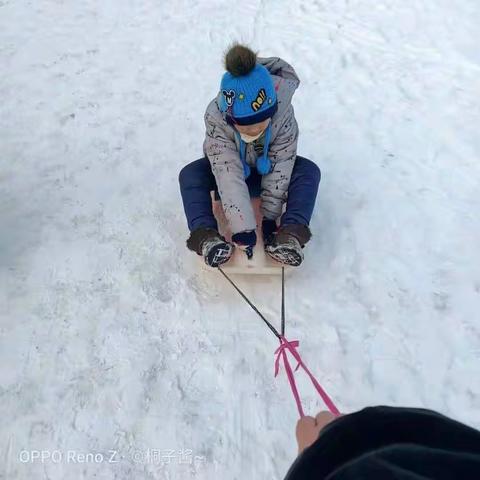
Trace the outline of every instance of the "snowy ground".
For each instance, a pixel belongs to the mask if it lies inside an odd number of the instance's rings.
[[[177,172],[186,163],[201,156],[204,109],[219,87],[222,51],[233,38],[249,42],[264,56],[279,55],[294,65],[303,83],[293,99],[301,132],[299,153],[317,162],[324,174],[305,266],[287,278],[288,336],[300,339],[302,356],[344,412],[375,404],[426,406],[480,427],[480,52],[480,5],[477,0],[415,0],[255,1],[51,0],[0,0],[0,348],[0,479],[142,479],[282,478],[295,455],[294,429],[297,413],[284,376],[273,380],[273,353],[277,341],[219,274],[202,272],[184,244],[187,233],[177,185]],[[258,279],[240,283],[274,322],[279,318],[279,279]],[[315,413],[323,406],[307,382],[300,382],[307,412]],[[62,459],[21,463],[31,450],[61,451]],[[81,453],[103,453],[100,463],[81,462]],[[118,452],[112,464],[108,461],[111,449]],[[65,455],[71,449],[78,463]]]

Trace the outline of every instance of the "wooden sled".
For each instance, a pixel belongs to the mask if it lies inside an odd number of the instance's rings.
[[[245,252],[237,247],[229,261],[222,265],[222,269],[228,274],[259,275],[281,275],[282,271],[282,264],[272,259],[265,254],[261,227],[262,221],[262,216],[260,210],[260,206],[261,202],[260,198],[252,198],[252,204],[256,217],[258,227],[256,231],[257,235],[257,243],[254,249],[253,257],[248,259]],[[220,201],[215,201],[212,195],[213,211],[218,223],[219,231],[228,241],[231,241],[231,233]],[[202,259],[202,266],[208,270],[217,270],[206,265]],[[289,268],[285,266],[285,271]]]

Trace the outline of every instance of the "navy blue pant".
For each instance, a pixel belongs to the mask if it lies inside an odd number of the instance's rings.
[[[217,228],[217,223],[213,213],[210,192],[215,190],[215,197],[219,199],[216,182],[208,159],[204,157],[187,165],[180,171],[179,178],[180,187],[185,213],[190,231],[204,227]],[[319,167],[310,160],[297,156],[288,190],[288,197],[286,210],[281,219],[281,225],[296,224],[309,225],[315,203],[321,176]],[[261,192],[261,175],[252,167],[252,173],[246,180],[251,197],[259,197]]]
[[[358,412],[340,417],[325,427],[317,439],[304,454],[300,455],[292,466],[285,480],[356,480],[360,479],[377,480],[393,479],[400,480],[422,479],[427,480],[467,480],[479,478],[480,466],[480,432],[431,410],[380,406],[368,408]]]

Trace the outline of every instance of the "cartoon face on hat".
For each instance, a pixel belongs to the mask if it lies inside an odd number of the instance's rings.
[[[272,78],[268,70],[262,65],[257,63],[253,69],[246,75],[235,76],[228,72],[223,75],[220,88],[221,93],[220,108],[224,112],[236,123],[240,125],[246,125],[258,123],[272,116],[276,112],[277,106],[277,101],[276,94]]]

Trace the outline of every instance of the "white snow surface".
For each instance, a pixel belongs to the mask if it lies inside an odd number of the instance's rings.
[[[0,479],[282,479],[296,454],[294,429],[298,414],[284,373],[273,379],[273,354],[278,341],[220,274],[202,271],[196,256],[186,250],[187,229],[177,183],[179,168],[202,156],[204,108],[217,93],[222,72],[222,53],[233,39],[247,42],[264,56],[281,56],[295,67],[302,82],[293,100],[301,133],[298,153],[317,162],[323,173],[305,264],[287,277],[287,337],[299,340],[302,357],[344,413],[377,404],[429,407],[480,428],[480,33],[480,3],[476,0],[321,0],[261,1],[43,0],[0,0],[0,403]],[[278,325],[280,314],[279,278],[238,278],[239,284],[272,322]],[[325,407],[301,374],[297,374],[305,408],[311,415]],[[59,451],[55,459],[27,461],[32,450]],[[97,453],[97,462],[78,456]]]

